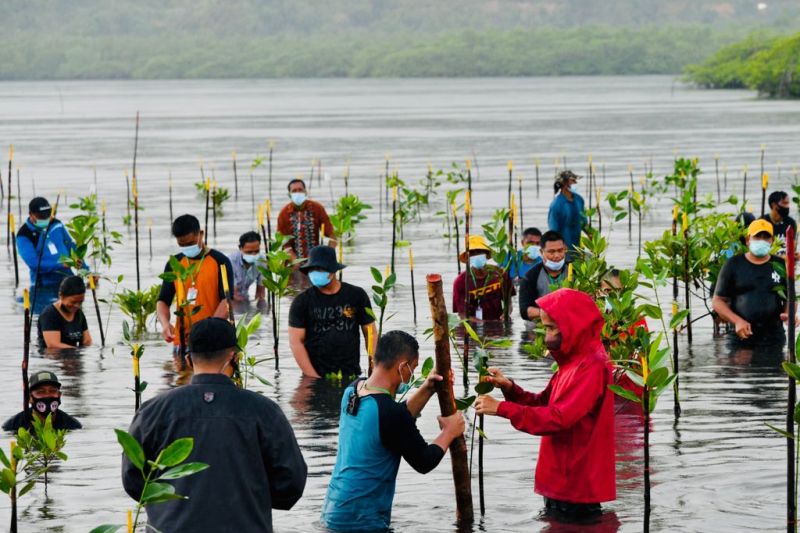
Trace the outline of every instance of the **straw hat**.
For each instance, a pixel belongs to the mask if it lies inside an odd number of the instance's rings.
[[[485,251],[487,255],[491,255],[492,251],[489,246],[485,238],[481,235],[470,235],[468,241],[468,247],[471,252],[478,250]],[[460,261],[463,263],[467,263],[466,248],[459,256]]]

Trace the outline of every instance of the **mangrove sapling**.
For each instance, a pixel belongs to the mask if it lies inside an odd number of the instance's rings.
[[[634,403],[641,405],[643,414],[644,447],[644,508],[643,529],[644,533],[649,533],[650,521],[650,453],[649,444],[650,422],[651,413],[655,409],[658,397],[672,384],[676,377],[670,370],[668,363],[669,347],[662,348],[663,333],[661,332],[653,338],[650,333],[643,328],[638,328],[636,334],[642,349],[639,355],[638,365],[634,362],[627,363],[628,369],[637,366],[641,369],[641,376],[636,372],[626,372],[632,381],[642,388],[642,393],[641,397],[635,393],[618,385],[609,385],[609,389],[616,394]]]
[[[389,300],[388,292],[396,285],[396,273],[390,273],[387,266],[387,271],[384,276],[376,267],[370,267],[370,271],[375,283],[372,287],[372,300],[380,310],[379,316],[376,316],[374,311],[369,308],[365,309],[370,316],[378,322],[378,340],[382,335],[384,321],[391,319],[392,315],[385,317],[385,313]]]
[[[43,473],[41,467],[36,466],[36,459],[37,453],[26,453],[22,447],[18,446],[16,441],[12,440],[10,444],[10,453],[8,457],[4,450],[0,448],[0,485],[0,491],[8,495],[10,499],[11,508],[10,525],[9,533],[17,533],[18,529],[17,518],[18,499],[26,494],[34,487],[37,480]]]
[[[168,260],[170,270],[159,275],[160,279],[169,283],[175,283],[176,293],[176,309],[175,314],[177,318],[179,346],[178,363],[182,369],[185,362],[185,357],[187,349],[187,337],[192,325],[192,317],[201,310],[202,305],[195,305],[193,301],[189,301],[186,297],[186,287],[188,282],[194,285],[194,280],[200,269],[201,261],[190,262],[186,267],[172,254]],[[188,322],[188,331],[185,327],[184,319]]]
[[[69,458],[62,450],[66,444],[67,429],[54,429],[52,415],[48,414],[44,421],[37,416],[31,417],[32,432],[22,427],[17,430],[17,446],[23,450],[28,465],[25,470],[37,470],[41,476],[46,488],[48,481],[48,473],[55,461],[65,461]]]
[[[331,224],[336,238],[339,243],[348,243],[355,238],[355,230],[357,225],[368,217],[362,212],[372,207],[360,201],[359,196],[349,194],[339,198],[335,206],[335,210],[330,216]]]
[[[156,284],[142,291],[137,291],[125,289],[121,293],[115,294],[112,301],[119,306],[120,310],[133,321],[133,326],[131,332],[131,336],[134,340],[138,338],[147,331],[147,321],[156,311],[157,301],[160,289],[160,284]]]
[[[275,360],[275,371],[279,370],[279,331],[278,326],[280,322],[281,308],[281,299],[291,291],[289,284],[294,271],[293,266],[303,261],[303,257],[293,261],[289,251],[285,248],[291,237],[276,232],[274,238],[269,244],[269,249],[262,264],[257,266],[262,276],[262,283],[272,296],[273,349]]]
[[[235,188],[234,195],[235,198],[238,202],[238,175],[237,168],[236,153],[234,150],[232,153],[232,163],[234,178],[234,184]]]
[[[144,352],[144,346],[133,342],[134,337],[132,335],[127,321],[123,321],[123,338],[130,349],[130,353],[132,358],[132,365],[134,380],[134,385],[133,390],[135,398],[135,411],[138,411],[141,404],[141,396],[147,385],[147,381],[141,381],[140,374],[140,360]]]
[[[497,209],[493,215],[491,221],[482,225],[483,233],[492,251],[491,258],[499,267],[501,279],[506,278],[509,269],[517,257],[517,253],[508,230],[513,224],[510,211],[506,209]],[[506,321],[510,319],[511,299],[511,285],[506,282],[503,297],[503,316]]]
[[[166,481],[178,479],[192,475],[207,469],[210,465],[199,462],[184,463],[193,450],[194,439],[190,437],[177,439],[160,451],[154,460],[147,458],[141,445],[131,434],[119,429],[114,429],[118,441],[128,459],[140,473],[144,482],[141,495],[136,505],[135,514],[132,525],[128,526],[128,533],[135,533],[139,524],[140,513],[147,506],[182,499],[187,499],[187,497],[176,494],[174,486]],[[113,533],[125,527],[125,524],[105,524],[95,528],[89,533]]]
[[[248,345],[250,338],[260,327],[262,314],[256,313],[248,319],[246,315],[241,317],[236,325],[237,345],[241,350],[241,357],[238,370],[241,387],[247,390],[250,378],[254,378],[266,386],[273,386],[270,382],[255,371],[258,365],[270,359],[268,358],[258,358],[248,352]]]

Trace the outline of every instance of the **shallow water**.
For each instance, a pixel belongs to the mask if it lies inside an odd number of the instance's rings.
[[[431,163],[435,169],[476,156],[475,223],[481,223],[506,202],[506,162],[511,158],[524,177],[524,225],[545,226],[554,158],[564,156],[581,173],[591,152],[605,190],[627,188],[629,163],[639,176],[651,157],[657,174],[667,171],[675,154],[699,157],[707,174],[701,178],[702,191],[715,192],[713,154],[728,168],[728,190],[740,195],[742,164],[750,167],[749,195],[755,205],[760,145],[765,142],[772,185],[789,187],[800,133],[800,106],[795,102],[757,100],[748,92],[704,92],[687,89],[664,77],[542,79],[69,82],[0,83],[0,145],[15,144],[15,164],[21,168],[23,204],[36,192],[53,198],[60,189],[71,201],[90,190],[96,166],[98,194],[109,203],[109,225],[125,233],[124,243],[113,252],[112,275],[124,274],[127,288],[135,285],[133,238],[121,223],[125,202],[124,170],[131,165],[135,111],[142,113],[138,161],[142,215],[142,286],[153,284],[174,244],[168,231],[167,176],[173,173],[175,213],[203,211],[192,184],[199,180],[199,159],[233,195],[230,151],[238,151],[239,195],[227,203],[212,245],[228,253],[254,221],[248,167],[254,156],[266,154],[268,139],[275,139],[273,199],[275,210],[286,201],[284,185],[289,176],[308,175],[312,159],[319,158],[332,180],[312,183],[311,195],[330,206],[332,195],[342,195],[345,161],[351,164],[350,188],[374,207],[345,254],[345,281],[369,286],[368,266],[385,267],[390,257],[390,224],[378,219],[379,180],[386,154],[404,179],[417,182]],[[694,346],[681,345],[683,417],[674,425],[671,394],[664,396],[654,416],[652,436],[653,529],[663,531],[777,530],[783,528],[785,443],[763,423],[782,424],[786,383],[775,361],[741,353],[731,357],[723,340],[712,340],[709,319],[696,323]],[[32,355],[31,369],[53,368],[64,383],[64,409],[82,420],[86,429],[70,434],[66,451],[70,457],[52,476],[47,495],[41,486],[20,500],[20,531],[85,531],[105,522],[122,523],[131,502],[123,492],[119,477],[120,452],[112,428],[126,428],[133,414],[130,360],[121,343],[121,314],[112,311],[106,348],[55,359]],[[255,387],[281,404],[294,427],[310,469],[305,496],[291,512],[275,512],[276,531],[313,531],[335,456],[340,389],[324,384],[303,383],[283,338],[281,374],[263,368],[274,388]],[[505,420],[486,417],[487,513],[475,527],[487,531],[571,531],[538,518],[543,502],[531,490],[539,439],[514,431]],[[405,251],[399,254],[399,286],[391,297],[388,327],[417,332],[424,355],[432,355],[432,342],[422,335],[430,322],[423,277],[426,272],[443,272],[447,295],[455,270],[454,251],[441,236],[441,221],[432,214],[441,207],[442,193],[420,223],[405,228],[414,248],[419,322],[413,325]],[[453,531],[454,503],[449,457],[424,479],[403,464],[398,480],[393,516],[395,531]],[[637,416],[619,413],[618,426],[618,497],[594,531],[639,531],[642,525],[641,429]],[[6,348],[0,363],[0,416],[12,416],[20,404],[21,307],[14,300],[13,269],[9,252],[0,271],[0,321]],[[528,359],[517,346],[526,333],[521,320],[515,319],[509,332],[515,347],[495,354],[494,361],[527,388],[541,389],[550,377],[550,363]],[[167,349],[155,333],[148,339],[141,372],[149,384],[145,399],[174,385]],[[609,262],[621,267],[632,266],[637,252],[622,222],[612,229]],[[667,202],[655,206],[645,220],[644,239],[652,238],[668,227]],[[432,438],[437,433],[435,402],[418,421],[423,434]],[[266,168],[254,171],[254,186],[259,202],[269,195]],[[268,354],[272,333],[264,326],[256,353]],[[533,159],[541,159],[540,195],[535,194]],[[9,520],[9,501],[0,498],[0,524]],[[153,220],[153,258],[148,255],[147,224]],[[95,340],[100,339],[92,308],[86,312]],[[60,218],[68,219],[73,210],[61,208]],[[695,301],[695,317],[705,311]]]

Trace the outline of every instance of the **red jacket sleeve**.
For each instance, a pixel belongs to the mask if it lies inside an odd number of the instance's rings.
[[[516,404],[528,406],[534,406],[547,405],[552,388],[552,378],[545,389],[539,393],[528,392],[522,389],[518,384],[514,383],[512,389],[507,392],[503,392],[504,398],[508,401]]]
[[[596,405],[606,388],[608,371],[607,367],[602,362],[595,362],[577,370],[559,392],[557,398],[551,398],[547,404],[539,406],[527,406],[507,401],[501,403],[498,408],[497,415],[509,419],[515,428],[530,434],[539,435],[554,434],[569,428],[589,413]]]

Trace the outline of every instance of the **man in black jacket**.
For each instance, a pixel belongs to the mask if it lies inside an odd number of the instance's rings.
[[[539,320],[540,310],[535,303],[537,299],[550,293],[553,286],[560,286],[567,274],[567,249],[564,239],[561,234],[553,230],[544,233],[541,238],[541,246],[542,262],[535,265],[529,270],[521,280],[519,294],[519,305],[522,318],[529,321]]]
[[[23,427],[29,431],[33,430],[33,418],[36,417],[43,421],[50,415],[54,429],[58,430],[62,429],[71,430],[82,428],[81,422],[58,408],[61,403],[61,384],[54,373],[47,371],[35,372],[29,379],[30,408],[19,413],[5,422],[2,427],[3,430],[16,432],[19,428]]]
[[[208,463],[209,468],[190,477],[173,481],[177,493],[189,498],[147,506],[149,526],[164,532],[272,531],[272,509],[288,510],[299,500],[305,487],[307,467],[288,421],[276,403],[255,392],[238,389],[231,380],[238,358],[235,328],[225,320],[211,317],[196,323],[190,333],[191,363],[194,373],[191,384],[166,392],[143,404],[134,418],[129,432],[142,444],[147,459],[154,460],[162,449],[178,438],[194,437],[194,448],[187,461]],[[125,491],[137,501],[143,489],[143,480],[137,468],[123,455],[122,474]]]

